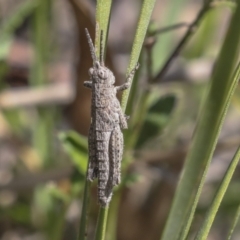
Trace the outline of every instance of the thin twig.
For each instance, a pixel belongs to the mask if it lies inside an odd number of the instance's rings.
[[[152,62],[153,56],[152,51],[153,47],[155,44],[155,38],[153,37],[149,37],[151,38],[148,38],[145,44],[146,54],[147,70],[147,79],[149,83],[151,83],[153,79],[153,70],[152,72],[153,60]]]
[[[160,28],[150,33],[149,32],[149,36],[156,36],[154,35],[165,33],[170,31],[179,29],[180,28],[186,27],[190,27],[190,24],[189,23],[181,22],[183,23],[179,23],[172,25],[166,27]]]
[[[167,71],[172,62],[179,54],[185,45],[196,30],[199,24],[202,20],[205,15],[211,7],[211,1],[208,1],[202,8],[195,19],[192,24],[190,24],[188,29],[186,33],[183,37],[182,39],[173,51],[172,53],[164,65],[161,69],[159,73],[154,77],[153,82],[156,82],[162,79],[164,75]]]

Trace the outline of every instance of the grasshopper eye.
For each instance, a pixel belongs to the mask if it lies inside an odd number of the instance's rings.
[[[101,79],[107,79],[108,75],[106,71],[102,70],[99,70],[98,75]]]
[[[93,70],[94,72],[93,68],[90,68],[89,71],[89,75],[92,76],[93,74]]]

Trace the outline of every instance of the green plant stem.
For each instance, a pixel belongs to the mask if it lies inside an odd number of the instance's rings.
[[[233,221],[228,234],[227,240],[231,240],[233,233],[238,223],[240,215],[240,204],[238,207]]]
[[[143,3],[141,11],[137,29],[134,40],[132,50],[128,67],[126,75],[126,77],[137,64],[138,63],[141,51],[144,41],[147,30],[150,20],[153,9],[155,4],[155,0],[144,0]],[[133,95],[131,94],[129,105],[127,111],[127,113],[132,114],[133,104],[137,90],[137,82],[135,81],[133,82],[128,90],[124,91],[122,98],[121,105],[123,112],[125,112],[127,105],[129,97],[130,90],[133,84]],[[120,198],[120,196],[118,196],[116,202],[117,200],[117,205],[118,205]],[[117,209],[115,205],[115,214],[117,211]]]
[[[131,93],[129,96],[127,105],[126,110],[127,111],[125,111],[127,115],[132,115],[133,111],[134,113],[133,108],[134,108],[138,93],[139,93],[138,85],[138,81],[141,73],[141,68],[136,71],[134,79],[136,79],[132,82]],[[139,59],[140,65],[141,67],[142,59],[142,54],[141,54]]]
[[[163,234],[162,240],[177,239],[181,231],[182,226],[185,226],[182,235],[181,239],[185,239],[189,231],[198,201],[205,178],[207,170],[211,160],[223,122],[233,94],[237,85],[239,77],[239,64],[234,77],[233,75],[233,70],[235,66],[237,57],[239,53],[240,37],[240,33],[238,28],[240,20],[240,5],[239,3],[232,18],[221,50],[218,58],[216,62],[211,84],[201,112],[200,113],[197,126],[193,138],[184,166],[174,198],[170,213]]]
[[[141,12],[135,37],[128,67],[127,76],[130,72],[136,65],[138,61],[144,41],[147,30],[152,12],[155,4],[155,0],[144,0]],[[143,104],[144,106],[140,105],[143,111],[137,111],[138,113],[133,115],[133,120],[131,121],[134,125],[133,129],[130,134],[128,134],[126,139],[127,143],[126,145],[131,147],[134,146],[137,138],[137,131],[142,127],[142,123],[147,109],[146,103],[148,98],[148,90],[145,91],[140,99],[140,104]],[[130,91],[131,87],[123,93],[121,104],[123,111],[125,111],[127,106],[127,112],[128,114],[132,114],[133,106],[133,101],[135,100],[135,96],[137,91],[137,80],[130,84],[134,87],[130,97],[129,96]],[[130,101],[127,105],[128,99],[128,97]],[[139,118],[135,122],[136,117]]]
[[[113,197],[111,204],[111,208],[109,208],[109,213],[108,220],[107,224],[108,232],[106,239],[109,240],[116,240],[117,238],[117,219],[119,208],[120,200],[121,198],[122,188],[118,188],[114,194]]]
[[[137,65],[141,51],[144,40],[147,30],[152,13],[155,4],[155,0],[144,0],[143,3],[138,23],[137,30],[135,36],[129,63],[127,71],[126,76],[128,76],[132,69]],[[131,85],[130,88],[123,92],[121,104],[123,112],[125,112],[130,92],[131,88]]]
[[[104,50],[106,45],[109,27],[110,19],[111,12],[112,0],[99,0],[97,1],[96,12],[96,27],[95,44],[95,48],[98,50],[97,53],[98,58],[100,58],[100,32],[102,29],[103,33],[103,44],[104,48],[103,50],[103,54],[105,57],[105,52]],[[100,207],[98,218],[95,240],[104,240],[105,236],[107,219],[108,215],[108,207],[104,208]]]
[[[96,231],[95,240],[105,240],[106,229],[108,214],[108,209],[110,208],[106,207],[107,208],[100,207],[99,213],[98,216],[97,227]]]
[[[193,22],[189,27],[186,33],[178,44],[173,51],[168,59],[163,66],[158,74],[154,77],[153,82],[157,82],[157,81],[161,80],[167,71],[169,67],[173,61],[179,54],[183,48],[195,32],[196,32],[197,28],[198,27],[208,11],[211,9],[211,4],[210,6],[211,1],[209,1],[205,4],[204,4],[202,8],[198,14],[196,18]]]
[[[149,105],[148,102],[149,98],[151,94],[149,88],[145,88],[142,93],[140,93],[139,103],[136,105],[141,106],[141,111],[135,111],[133,114],[133,119],[132,121],[133,125],[129,134],[127,138],[128,141],[126,145],[131,149],[134,149],[135,146],[144,123],[145,117],[147,113]],[[147,83],[152,83],[153,77],[153,72],[152,65],[153,67],[152,59],[153,57],[152,53],[153,47],[155,42],[153,40],[153,42],[147,45],[145,45],[146,51],[147,72]],[[130,99],[131,99],[133,92],[131,92],[131,94]],[[137,82],[135,81],[133,84],[133,85]],[[129,105],[128,103],[127,110]],[[132,86],[135,87],[137,87],[136,86]]]
[[[83,240],[87,239],[87,222],[88,212],[89,198],[90,184],[86,177],[84,189],[83,202],[81,215],[80,222],[79,231],[78,240]]]
[[[104,55],[105,57],[105,50],[104,52],[105,47],[107,43],[109,26],[111,13],[112,0],[97,0],[96,13],[96,28],[95,41],[95,45],[97,52],[98,58],[99,56],[100,50],[99,52],[100,46],[100,31],[103,30],[103,43],[104,49],[103,48]]]
[[[220,205],[229,184],[236,168],[240,158],[240,147],[239,147],[225,174],[223,179],[217,192],[212,202],[201,227],[195,238],[195,240],[206,240],[213,222]]]

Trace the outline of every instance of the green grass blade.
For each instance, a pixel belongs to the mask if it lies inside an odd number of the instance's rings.
[[[203,223],[200,229],[195,238],[195,240],[206,240],[215,217],[223,198],[229,184],[236,168],[240,158],[240,147],[239,147],[236,153],[227,170],[214,198],[207,213]]]
[[[138,69],[135,74],[134,79],[135,79],[132,83],[131,90],[131,94],[129,96],[125,112],[127,115],[131,115],[133,112],[133,108],[138,99],[138,97],[140,94],[140,90],[138,87],[138,81],[141,74],[141,70],[143,69]],[[144,54],[141,54],[139,58],[139,61],[140,67],[143,63],[143,59],[142,55]]]
[[[88,182],[86,178],[85,183],[83,199],[83,202],[81,215],[80,222],[79,231],[78,240],[83,240],[87,239],[87,220],[88,212],[89,194],[90,186],[89,180]]]
[[[95,236],[95,240],[105,240],[106,227],[107,223],[108,212],[108,208],[103,208],[102,206],[99,211],[97,225],[96,235]]]
[[[112,0],[99,0],[97,1],[96,14],[96,30],[95,41],[95,45],[97,52],[98,58],[99,56],[100,50],[99,52],[100,46],[100,31],[103,30],[103,45],[105,50],[105,48],[108,36],[108,31],[109,27],[110,19],[111,12]],[[104,50],[103,52],[105,52]]]
[[[97,1],[96,14],[96,26],[95,45],[96,49],[98,58],[100,58],[100,31],[103,30],[103,48],[104,46],[103,52],[105,56],[105,51],[104,51],[106,44],[108,36],[108,31],[109,27],[111,10],[112,0],[99,0]],[[108,207],[104,208],[100,207],[97,224],[95,240],[100,240],[105,238],[105,234],[107,221],[108,211]]]
[[[155,4],[155,0],[144,0],[143,3],[141,11],[137,29],[133,45],[129,63],[126,76],[127,75],[128,75],[138,62],[142,47],[145,37],[149,23],[152,13]],[[125,91],[124,92],[122,96],[121,106],[122,106],[123,111],[125,112],[128,99],[131,87]]]
[[[236,213],[233,221],[228,234],[227,240],[231,240],[233,233],[239,221],[240,213],[240,204],[237,209],[237,212]]]
[[[186,239],[187,235],[191,225],[193,218],[196,206],[197,206],[199,195],[200,193],[200,189],[198,192],[198,196],[196,197],[193,205],[189,214],[187,218],[187,224],[185,225],[183,230],[179,239],[182,240]],[[236,89],[238,81],[240,77],[240,61],[237,67],[233,78],[233,82],[229,92],[228,93],[228,98],[227,102],[230,102],[230,100],[233,94],[235,89]],[[201,182],[203,184],[205,177],[205,173],[202,177]],[[207,169],[206,170],[207,172]]]
[[[237,81],[236,77],[232,77],[234,67],[236,63],[236,59],[239,53],[240,37],[239,25],[240,17],[240,5],[239,3],[233,16],[221,50],[214,70],[211,84],[201,112],[190,149],[181,175],[167,223],[163,233],[162,240],[173,240],[177,239],[180,233],[182,226],[187,225],[184,235],[186,236],[188,232],[202,188],[207,170],[211,160],[223,122],[225,116],[233,93],[237,85]]]

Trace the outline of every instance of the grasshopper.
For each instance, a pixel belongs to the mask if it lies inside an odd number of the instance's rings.
[[[103,58],[103,31],[101,31],[100,42],[100,60],[97,58],[96,51],[88,31],[89,30],[85,29],[87,38],[89,44],[91,56],[93,61],[93,66],[89,70],[90,81],[85,81],[84,86],[92,90],[91,109],[91,122],[89,132],[88,141],[89,161],[87,175],[87,180],[92,181],[96,178],[98,179],[98,198],[99,204],[103,207],[107,207],[112,197],[113,187],[119,184],[121,180],[121,164],[123,152],[123,136],[121,129],[128,129],[127,118],[121,108],[120,103],[117,98],[116,95],[118,91],[123,91],[129,88],[130,84],[139,65],[137,64],[127,77],[126,82],[120,86],[114,86],[115,81],[115,77],[112,71],[106,67],[105,67]]]

